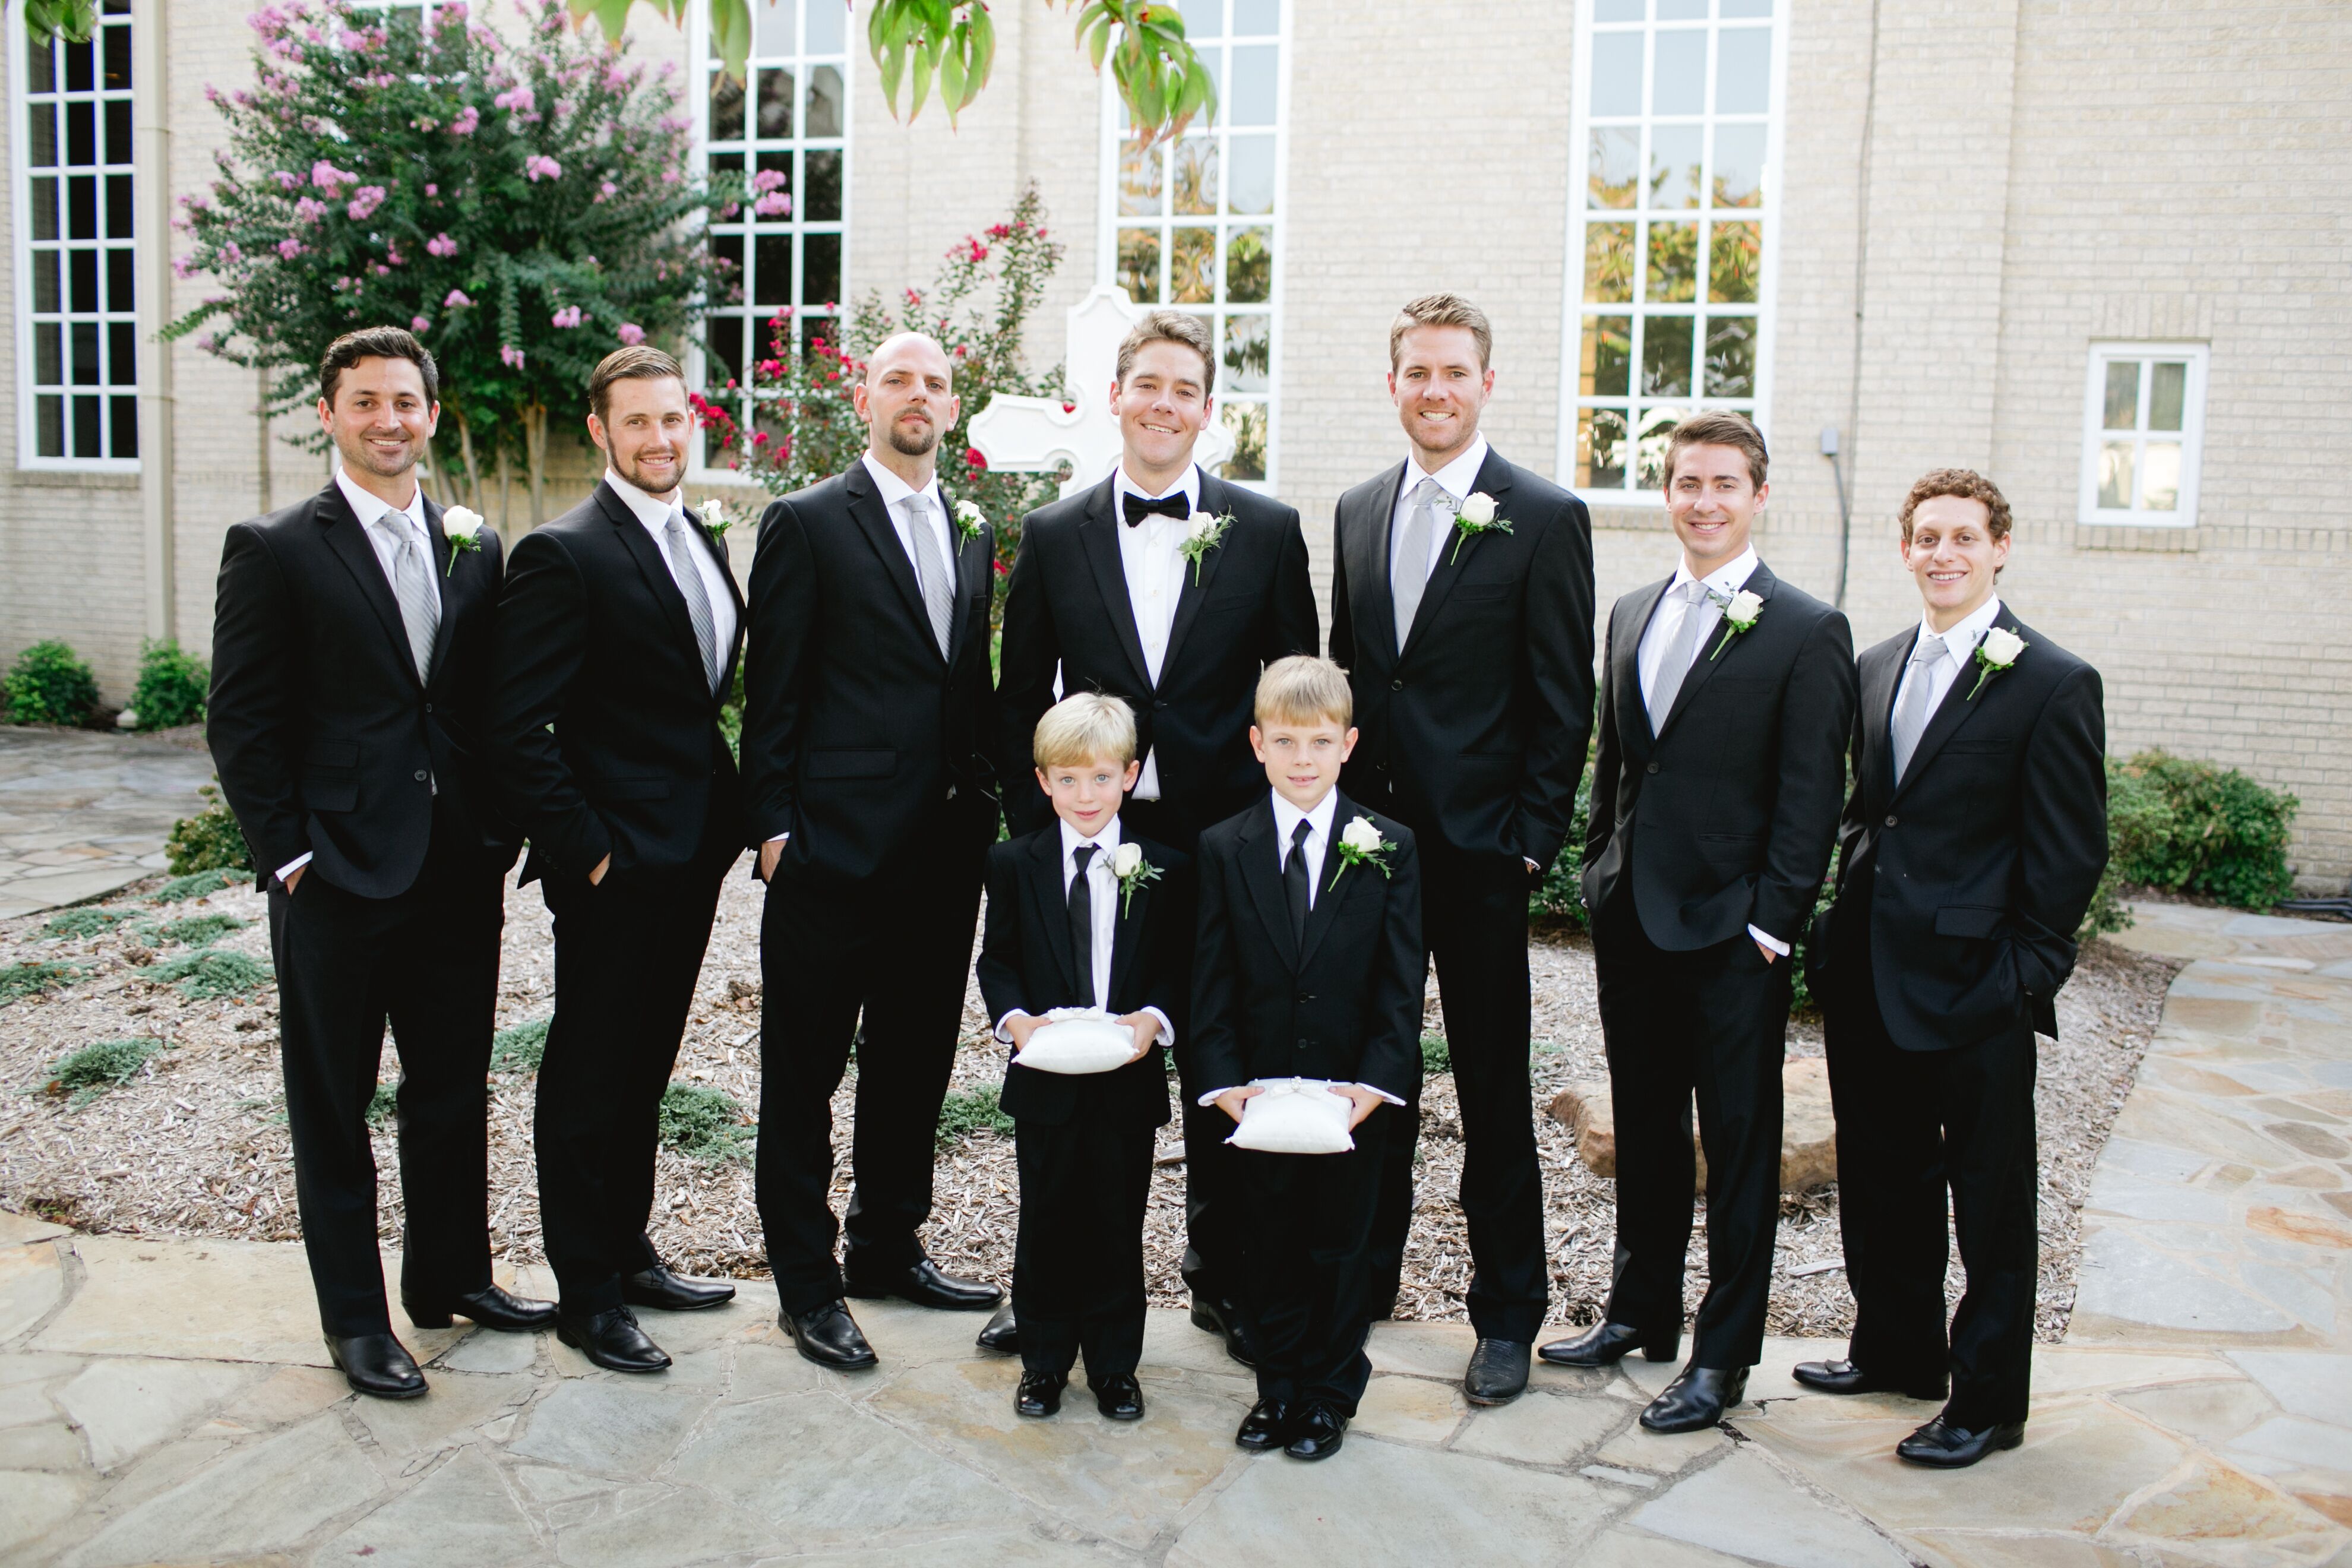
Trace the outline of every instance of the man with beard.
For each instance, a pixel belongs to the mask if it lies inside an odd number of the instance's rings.
[[[784,1326],[807,1359],[837,1371],[872,1367],[877,1361],[843,1298],[896,1296],[935,1309],[984,1310],[998,1305],[996,1288],[948,1275],[928,1258],[917,1233],[930,1211],[935,1129],[955,1054],[988,845],[997,833],[995,706],[989,658],[993,533],[974,509],[950,508],[934,476],[938,440],[959,416],[949,357],[930,337],[902,332],[877,346],[853,395],[870,428],[869,449],[843,474],[772,502],[762,518],[752,574],[742,751],[747,807],[769,889],[762,928],[762,1075],[756,1190]],[[843,1226],[828,1202],[833,1169],[831,1103],[856,1039],[858,1054],[853,1193]]]

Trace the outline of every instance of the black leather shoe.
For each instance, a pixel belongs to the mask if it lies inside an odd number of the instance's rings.
[[[1993,1451],[2017,1448],[2022,1444],[2023,1422],[2007,1423],[1973,1430],[1954,1426],[1941,1415],[1896,1445],[1898,1458],[1914,1464],[1940,1468],[1958,1468],[1970,1467]]]
[[[976,1344],[981,1349],[1003,1354],[1018,1354],[1018,1327],[1012,1304],[1008,1301],[996,1311],[976,1338]]]
[[[1528,1342],[1482,1337],[1477,1342],[1468,1364],[1464,1382],[1465,1395],[1471,1404],[1483,1406],[1501,1405],[1514,1400],[1526,1389],[1530,1365],[1530,1346]]]
[[[880,1280],[849,1281],[846,1293],[860,1300],[897,1297],[927,1308],[952,1310],[985,1310],[994,1309],[1004,1296],[995,1286],[947,1275],[928,1258],[917,1261],[903,1271]]]
[[[1322,1460],[1337,1453],[1341,1447],[1348,1420],[1326,1405],[1317,1403],[1308,1405],[1296,1421],[1283,1452],[1294,1458],[1307,1461]]]
[[[393,1333],[385,1332],[349,1336],[325,1335],[325,1341],[334,1365],[343,1373],[350,1386],[360,1393],[388,1399],[406,1399],[419,1397],[427,1392],[427,1384],[414,1360]]]
[[[554,1303],[517,1297],[494,1284],[481,1290],[452,1298],[444,1304],[436,1305],[403,1295],[403,1308],[411,1321],[419,1328],[439,1329],[450,1326],[453,1315],[465,1317],[482,1328],[512,1331],[529,1331],[552,1327],[559,1312]]]
[[[1906,1384],[1870,1374],[1847,1359],[1798,1363],[1791,1371],[1794,1381],[1810,1389],[1832,1394],[1851,1394],[1896,1391],[1910,1398],[1940,1401],[1948,1396],[1948,1384],[1942,1378]]]
[[[1674,1361],[1679,1351],[1679,1329],[1659,1334],[1605,1321],[1583,1333],[1543,1345],[1538,1353],[1551,1364],[1584,1367],[1607,1367],[1639,1347],[1652,1363]]]
[[[622,1279],[622,1300],[630,1306],[673,1311],[697,1310],[718,1306],[734,1298],[735,1286],[730,1281],[697,1279],[678,1275],[666,1266],[656,1266]]]
[[[1728,1369],[1686,1366],[1643,1411],[1639,1421],[1643,1428],[1664,1435],[1702,1430],[1718,1425],[1727,1411],[1743,1399],[1749,1368],[1743,1367]]]
[[[671,1364],[670,1357],[643,1331],[625,1305],[583,1316],[559,1315],[556,1327],[561,1342],[581,1351],[592,1363],[610,1370],[625,1373],[650,1373],[664,1370]]]
[[[1099,1413],[1108,1419],[1118,1421],[1137,1421],[1144,1415],[1144,1403],[1138,1380],[1130,1374],[1110,1374],[1097,1381],[1089,1373],[1088,1382],[1095,1394]]]
[[[836,1300],[803,1315],[782,1314],[780,1323],[787,1330],[803,1357],[835,1371],[867,1370],[878,1364],[878,1358],[854,1321],[844,1301]]]
[[[1292,1435],[1293,1419],[1290,1406],[1284,1400],[1260,1399],[1244,1417],[1237,1431],[1235,1440],[1238,1447],[1253,1451],[1268,1451],[1286,1445]]]
[[[1024,1373],[1016,1389],[1015,1408],[1017,1415],[1034,1418],[1048,1417],[1058,1413],[1067,1379],[1062,1374],[1030,1371]]]
[[[1257,1363],[1255,1343],[1236,1307],[1229,1300],[1220,1300],[1195,1294],[1192,1300],[1190,1321],[1195,1328],[1218,1334],[1224,1340],[1227,1352],[1232,1359],[1255,1371]]]

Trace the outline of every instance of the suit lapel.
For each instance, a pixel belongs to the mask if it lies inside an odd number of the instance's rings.
[[[940,485],[940,500],[952,549],[948,557],[950,570],[953,576],[948,661],[952,666],[970,642],[968,605],[965,598],[976,584],[986,581],[986,563],[980,533],[967,534],[959,522],[953,509],[956,503]]]
[[[677,639],[688,653],[695,669],[703,668],[700,645],[694,633],[689,612],[663,552],[646,526],[607,483],[600,482],[595,496],[651,594],[660,605]]]
[[[1387,651],[1391,665],[1399,654],[1394,629],[1394,600],[1390,576],[1391,527],[1405,466],[1402,462],[1386,473],[1374,495],[1381,509],[1376,512],[1360,509],[1351,521],[1343,516],[1341,545],[1353,592],[1359,644]]]
[[[1400,655],[1414,646],[1441,610],[1445,598],[1486,537],[1482,533],[1446,539],[1441,547]],[[1512,470],[1510,464],[1490,447],[1474,482],[1473,493],[1484,491],[1496,502],[1498,517],[1507,518]],[[1393,522],[1394,506],[1391,506],[1391,518]]]
[[[1039,834],[1033,848],[1034,874],[1028,880],[1034,906],[1057,964],[1073,995],[1085,996],[1091,984],[1082,984],[1076,973],[1075,952],[1069,931],[1068,907],[1062,879],[1061,835],[1057,826]]]
[[[1891,715],[1899,673],[1907,660],[1907,651],[1916,636],[1864,655],[1860,667],[1860,721],[1862,729],[1864,781],[1873,816],[1882,814],[1894,791],[1890,735]]]
[[[331,479],[316,501],[316,515],[325,531],[326,542],[355,580],[390,637],[396,655],[395,662],[412,682],[418,681],[415,658],[399,605],[381,562],[365,535],[365,529],[352,513],[339,487]],[[442,616],[444,636],[451,616]]]
[[[930,624],[909,555],[900,541],[876,483],[862,458],[853,463],[845,476],[850,512],[896,585],[922,640],[936,652],[937,645],[930,634]]]
[[[1134,963],[1141,928],[1149,913],[1150,892],[1150,883],[1138,883],[1130,896],[1123,890],[1115,891],[1113,951],[1109,982],[1112,1011],[1118,1012],[1117,998],[1126,994],[1121,988]]]
[[[1695,663],[1685,677],[1658,733],[1661,740],[1690,705],[1716,670],[1736,659],[1743,644],[1752,639],[1754,629],[1725,638],[1727,624],[1719,619],[1695,652]],[[1777,581],[1760,560],[1741,588],[1757,595],[1766,606],[1759,613],[1758,627],[1768,614]]]
[[[1196,574],[1193,564],[1180,558],[1180,595],[1161,666],[1163,679],[1169,671],[1209,589],[1213,585],[1222,559],[1230,542],[1230,529],[1224,540],[1202,556]],[[1224,515],[1230,503],[1225,486],[1202,470],[1200,474],[1200,510],[1213,517]]]
[[[1118,534],[1121,523],[1117,500],[1116,471],[1091,491],[1076,532],[1112,626],[1142,686],[1151,685],[1148,664],[1141,647]]]
[[[703,548],[708,551],[726,588],[735,611],[734,625],[737,634],[725,651],[719,689],[722,699],[732,690],[734,670],[742,643],[740,634],[746,623],[745,605],[731,568],[731,562],[722,540],[711,533],[700,517],[688,508],[686,515]]]
[[[1237,839],[1242,877],[1260,918],[1286,963],[1295,972],[1300,967],[1299,947],[1291,931],[1286,900],[1281,883],[1270,797],[1260,797]]]
[[[457,599],[464,590],[455,574],[455,565],[442,522],[443,509],[420,492],[431,547],[428,551],[428,570],[439,569],[443,576],[439,587],[440,611],[429,668],[428,686],[437,684],[444,669],[457,618]],[[469,551],[458,553],[471,556],[478,552]]]
[[[1970,659],[1964,664],[1924,730],[1903,779],[1895,784],[1893,798],[1899,799],[1907,786],[1918,780],[1951,737],[1990,700],[2002,680],[1998,677],[1987,679],[1982,689],[1969,698],[1979,672],[1974,663],[1972,648]],[[2021,625],[2004,602],[1993,623],[1993,626],[2017,633]]]
[[[1655,740],[1639,676],[1639,649],[1660,597],[1674,581],[1671,576],[1633,592],[1622,603],[1622,618],[1613,620],[1610,650],[1612,683],[1619,712],[1628,715],[1619,725],[1622,738],[1647,752]]]
[[[1297,968],[1302,972],[1315,954],[1343,904],[1360,894],[1368,879],[1381,878],[1381,872],[1367,866],[1347,864],[1339,854],[1339,837],[1361,811],[1341,795],[1337,798],[1319,883],[1310,908]]]

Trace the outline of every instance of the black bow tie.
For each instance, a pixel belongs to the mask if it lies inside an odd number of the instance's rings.
[[[1190,517],[1191,504],[1186,495],[1180,491],[1156,500],[1149,500],[1132,492],[1123,493],[1122,505],[1126,525],[1131,527],[1139,526],[1149,517],[1156,514],[1181,520]]]

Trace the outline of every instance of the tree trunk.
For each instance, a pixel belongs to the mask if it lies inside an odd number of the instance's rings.
[[[461,452],[470,497],[467,505],[478,513],[481,510],[481,490],[478,466],[471,439],[469,423],[461,412],[458,417]],[[504,531],[501,528],[502,540]]]
[[[533,403],[525,411],[528,475],[530,496],[531,521],[534,530],[543,525],[545,519],[545,468],[547,422],[545,405]]]

